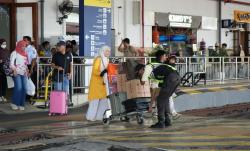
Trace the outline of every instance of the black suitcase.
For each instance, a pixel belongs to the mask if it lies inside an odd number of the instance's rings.
[[[127,94],[124,92],[116,92],[118,93],[114,93],[108,96],[110,100],[111,106],[112,115],[117,115],[125,112],[124,105],[123,107],[122,103],[127,100]]]
[[[151,98],[133,98],[135,99],[130,99],[123,102],[124,108],[125,106],[126,113],[138,111],[144,111],[148,110],[150,104]]]

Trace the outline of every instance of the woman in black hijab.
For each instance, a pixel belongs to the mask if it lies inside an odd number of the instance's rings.
[[[7,44],[5,39],[0,39],[0,102],[7,102],[7,99],[5,98],[7,89],[7,80],[4,68],[4,65],[9,58],[10,57],[10,53],[8,49],[7,48]]]

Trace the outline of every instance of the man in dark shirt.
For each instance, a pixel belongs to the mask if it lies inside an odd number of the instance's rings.
[[[170,112],[169,103],[169,99],[173,94],[180,83],[181,78],[175,67],[175,58],[171,58],[170,56],[170,59],[169,64],[165,64],[161,65],[154,69],[153,70],[153,74],[157,80],[163,80],[163,82],[161,85],[161,89],[159,94],[157,98],[157,102],[158,118],[158,122],[150,127],[153,128],[164,128],[171,125]]]
[[[57,90],[62,90],[66,91],[69,96],[69,80],[71,79],[72,75],[72,56],[70,52],[66,52],[66,43],[63,41],[61,41],[57,43],[57,47],[58,51],[53,55],[52,59],[52,63],[51,65],[54,70],[53,73],[53,81],[54,89]]]

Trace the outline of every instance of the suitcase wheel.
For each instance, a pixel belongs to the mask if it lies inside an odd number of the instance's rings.
[[[144,119],[141,115],[137,115],[136,118],[137,119],[137,123],[141,125],[142,124],[144,123]]]
[[[52,113],[47,114],[50,116],[51,116],[55,115]]]
[[[103,124],[105,125],[109,125],[110,123],[110,119],[106,118],[103,119]]]

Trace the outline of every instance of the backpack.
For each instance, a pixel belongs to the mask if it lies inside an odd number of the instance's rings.
[[[8,58],[8,60],[7,58],[3,64],[2,69],[3,67],[3,71],[6,76],[13,76],[14,74],[13,70],[10,68],[10,58]],[[13,51],[11,55],[13,55],[11,56],[16,58],[17,53],[15,52],[17,51]],[[16,64],[16,60],[15,58],[14,64]]]
[[[2,67],[5,75],[8,76],[13,76],[13,71],[10,67],[10,61],[9,57],[6,61],[5,59],[5,62],[4,62]]]

